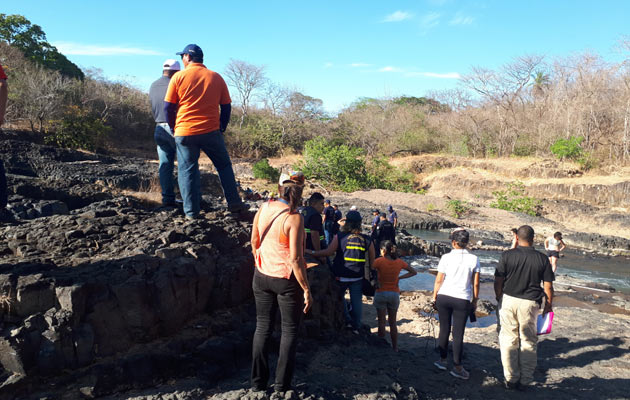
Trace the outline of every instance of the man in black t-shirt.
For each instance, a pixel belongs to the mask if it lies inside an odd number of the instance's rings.
[[[395,230],[393,225],[387,218],[386,213],[380,213],[380,221],[376,229],[376,238],[375,249],[381,249],[379,244],[387,240],[393,242],[391,243],[396,244],[395,237]],[[380,250],[379,251],[379,256],[380,254]]]
[[[330,244],[333,238],[334,234],[335,215],[335,211],[331,204],[330,200],[325,200],[324,205],[325,207],[323,211],[324,215],[324,231],[326,243],[327,247]]]
[[[304,224],[306,240],[306,250],[318,250],[327,248],[324,236],[324,231],[321,214],[324,208],[324,198],[322,194],[315,191],[308,200],[308,206],[302,208],[300,211],[304,218]],[[324,262],[326,258],[322,257],[320,261]]]
[[[533,248],[534,229],[527,225],[523,225],[517,230],[518,246],[503,253],[496,268],[494,287],[496,295],[500,305],[500,318],[501,328],[499,336],[499,340],[506,387],[512,389],[529,385],[533,380],[533,375],[537,360],[537,317],[542,299],[546,298],[543,314],[552,310],[553,290],[554,275],[548,257]],[[545,287],[540,287],[542,281]]]

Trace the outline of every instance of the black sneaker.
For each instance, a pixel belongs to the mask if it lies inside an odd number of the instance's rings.
[[[508,390],[518,390],[520,387],[520,383],[518,382],[511,382],[505,381],[505,388]]]
[[[243,202],[238,203],[229,204],[228,207],[228,211],[232,213],[240,213],[249,210],[249,205]]]

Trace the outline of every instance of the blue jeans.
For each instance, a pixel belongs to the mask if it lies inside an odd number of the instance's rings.
[[[162,193],[162,204],[175,204],[174,181],[173,174],[174,168],[174,164],[176,153],[176,146],[174,137],[171,132],[170,128],[157,124],[154,133],[154,139],[157,145],[157,149],[159,161],[159,176]]]
[[[324,230],[326,245],[329,246],[332,241],[334,237],[334,231],[335,223],[332,221],[326,221],[325,223]]]
[[[347,323],[351,324],[353,329],[359,330],[361,326],[362,308],[362,280],[358,280],[351,282],[345,282],[339,281],[342,296],[345,296],[345,292],[349,289],[350,297],[350,305],[352,306],[352,310],[348,313],[348,308],[344,300],[344,315]]]
[[[212,161],[218,173],[226,200],[228,205],[241,203],[237,188],[231,160],[227,151],[222,133],[218,130],[209,133],[187,136],[175,136],[177,150],[178,168],[178,182],[183,201],[183,209],[187,216],[196,216],[200,213],[201,190],[200,186],[199,157],[202,150]]]

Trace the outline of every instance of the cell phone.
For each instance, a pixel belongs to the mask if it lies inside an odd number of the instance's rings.
[[[469,314],[469,318],[471,323],[474,322],[476,322],[477,318],[476,317],[475,310],[476,309],[472,308]]]

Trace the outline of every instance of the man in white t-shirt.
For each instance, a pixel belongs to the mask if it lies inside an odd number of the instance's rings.
[[[469,373],[462,367],[463,339],[466,321],[470,314],[474,313],[479,295],[479,286],[480,266],[478,258],[466,250],[469,239],[469,233],[460,227],[451,233],[451,243],[453,247],[452,251],[442,256],[438,266],[438,273],[436,277],[433,296],[439,316],[440,328],[439,339],[440,359],[433,364],[442,371],[447,369],[448,342],[452,324],[453,348],[453,362],[454,366],[450,373],[454,377],[462,379],[469,379]]]

